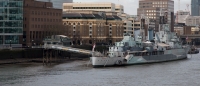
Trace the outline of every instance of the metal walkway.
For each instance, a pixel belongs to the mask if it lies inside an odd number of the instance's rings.
[[[48,49],[60,50],[65,51],[71,52],[84,54],[88,55],[92,55],[93,52],[91,50],[87,50],[75,48],[63,46],[62,45],[58,45],[48,44],[49,45],[44,45],[43,48]]]
[[[62,35],[53,35],[50,37],[48,37],[43,40],[44,44],[43,48],[46,49],[51,49],[65,51],[77,53],[89,55],[93,55],[98,54],[98,55],[101,53],[97,52],[94,52],[91,50],[77,49],[79,48],[66,47],[71,45],[70,42],[71,44],[71,39],[69,37]]]

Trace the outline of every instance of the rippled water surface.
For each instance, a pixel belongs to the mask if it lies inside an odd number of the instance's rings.
[[[4,65],[0,65],[0,86],[200,86],[200,54],[196,54],[198,55],[188,55],[188,59],[184,60],[169,62],[161,63],[147,64],[139,65],[135,65],[120,67],[113,67],[97,68],[87,67],[86,65],[88,61],[89,60],[82,60],[71,62],[61,64],[57,64],[50,66],[42,66],[42,64],[20,64]]]

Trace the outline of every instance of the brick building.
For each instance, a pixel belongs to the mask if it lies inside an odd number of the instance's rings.
[[[113,12],[106,12],[88,11],[72,11],[74,12],[64,13],[63,16],[63,24],[66,30],[66,35],[70,37],[72,40],[74,45],[75,44],[87,44],[100,43],[112,44],[117,41],[121,41],[123,37],[124,28],[123,27],[123,23],[122,19],[117,16],[117,13]]]
[[[24,20],[23,28],[24,26],[23,32],[23,36],[21,41],[23,45],[24,46],[41,45],[43,40],[46,36],[62,34],[65,34],[63,33],[62,33],[64,29],[63,30],[62,19],[62,9],[54,9],[52,3],[50,2],[44,2],[32,0],[24,0],[24,10],[23,8],[24,14],[23,22]]]

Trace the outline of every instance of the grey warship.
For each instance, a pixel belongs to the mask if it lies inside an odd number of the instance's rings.
[[[127,34],[125,34],[123,40],[119,42],[115,42],[115,45],[109,47],[109,51],[105,53],[97,53],[95,51],[90,59],[92,63],[93,67],[98,67],[120,65],[129,65],[147,63],[151,63],[160,62],[171,61],[175,60],[186,59],[187,58],[187,54],[189,50],[189,46],[183,46],[182,43],[176,34],[176,33],[170,31],[169,26],[168,24],[162,24],[159,29],[159,30],[160,31],[155,33],[154,41],[156,42],[145,41],[141,40],[144,38],[141,36],[139,36],[135,38],[131,37],[131,35]]]

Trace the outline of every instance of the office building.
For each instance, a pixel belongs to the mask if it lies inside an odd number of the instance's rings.
[[[174,1],[172,0],[139,0],[139,8],[137,10],[137,14],[140,16],[144,16],[150,19],[154,19],[156,23],[155,24],[155,29],[156,33],[158,31],[160,15],[160,11],[162,14],[163,15],[165,15],[165,21],[166,19],[165,23],[170,24],[171,31],[173,31],[174,25]]]
[[[186,19],[186,25],[189,26],[200,26],[200,16],[188,16]]]
[[[134,28],[133,24],[134,18],[129,15],[125,13],[122,14],[118,16],[122,19],[122,21],[125,23],[123,24],[124,30],[124,34],[128,33],[132,36],[134,36],[134,32],[133,28]]]
[[[5,47],[19,47],[23,46],[21,45],[19,39],[20,41],[20,37],[23,33],[23,0],[0,0],[0,48]]]
[[[191,15],[194,16],[200,16],[200,10],[199,12],[200,8],[200,0],[191,0]]]
[[[63,2],[64,3],[73,3],[73,0],[35,0],[37,1],[50,2],[54,3],[53,4],[53,8],[62,9]]]
[[[181,10],[176,13],[175,23],[183,25],[185,25],[186,21],[186,19],[190,16],[190,12],[188,11],[183,11]]]
[[[24,1],[24,22],[23,39],[21,42],[22,42],[23,46],[27,46],[42,45],[43,41],[44,38],[48,36],[55,35],[59,35],[64,34],[64,31],[62,23],[62,9],[57,9],[53,8],[53,6],[51,2],[44,2],[32,0],[28,0]]]
[[[88,10],[97,11],[112,12],[116,12],[120,14],[124,13],[124,7],[121,5],[116,5],[113,3],[109,3],[97,2],[91,3],[93,2],[78,2],[74,3],[63,3],[63,12],[72,11],[83,10],[87,11]]]

